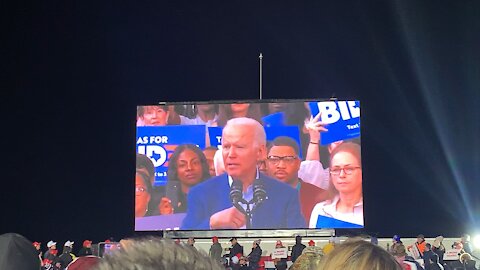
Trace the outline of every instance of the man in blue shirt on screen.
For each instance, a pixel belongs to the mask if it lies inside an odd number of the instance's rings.
[[[297,190],[283,183],[259,173],[257,167],[257,161],[264,159],[266,152],[266,137],[264,129],[260,123],[250,118],[235,118],[228,121],[222,132],[222,152],[226,174],[220,175],[198,185],[191,189],[188,195],[188,205],[187,214],[181,228],[187,230],[232,229],[239,229],[246,228],[247,220],[245,215],[232,204],[229,194],[233,181],[238,180],[243,184],[243,198],[247,201],[253,198],[253,184],[255,180],[260,181],[266,193],[266,199],[252,212],[251,229],[282,228],[306,228],[305,220],[301,213]]]

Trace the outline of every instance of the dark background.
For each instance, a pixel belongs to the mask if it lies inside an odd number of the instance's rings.
[[[474,231],[479,222],[480,184],[480,1],[315,1],[309,2],[225,1],[218,3],[171,1],[138,1],[128,4],[115,1],[98,3],[63,1],[2,3],[1,95],[2,105],[0,232],[18,232],[37,242],[91,239],[98,242],[112,236],[117,239],[133,235],[133,185],[135,154],[135,121],[136,105],[167,101],[237,100],[258,98],[258,54],[263,52],[264,98],[319,98],[360,99],[362,103],[362,136],[366,231],[389,237],[394,234],[456,237],[462,233]]]

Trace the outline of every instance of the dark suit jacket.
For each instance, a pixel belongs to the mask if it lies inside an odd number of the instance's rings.
[[[298,194],[297,190],[279,181],[261,174],[260,178],[263,182],[267,194],[267,198],[252,214],[252,229],[283,228],[306,228],[306,224],[305,219],[301,213]],[[187,214],[182,224],[181,229],[190,230],[206,230],[210,229],[210,217],[215,213],[233,206],[229,198],[230,187],[227,174],[223,174],[206,181],[192,188],[189,192],[187,201],[188,205]]]

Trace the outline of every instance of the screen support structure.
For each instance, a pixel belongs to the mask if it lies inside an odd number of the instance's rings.
[[[264,54],[260,53],[259,58],[259,99],[262,100],[262,69],[263,55]]]

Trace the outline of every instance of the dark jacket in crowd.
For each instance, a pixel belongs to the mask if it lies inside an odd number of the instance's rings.
[[[18,234],[12,233],[8,233],[6,234],[0,235],[0,269],[31,270],[40,270],[40,260],[37,251],[29,240]]]
[[[439,263],[439,259],[438,255],[431,250],[427,251],[425,251],[423,256],[425,268],[425,270],[443,270],[443,266]]]
[[[229,258],[231,259],[234,256],[240,253],[241,254],[243,255],[244,254],[243,251],[243,246],[239,245],[241,244],[236,243],[235,246],[234,244],[230,250]]]
[[[219,262],[221,261],[222,253],[222,249],[221,244],[217,242],[218,243],[213,243],[210,248],[209,252],[209,256],[216,261]]]
[[[55,264],[58,260],[58,256],[55,254],[53,254],[51,249],[48,249],[44,254],[43,258],[52,262],[52,264]]]
[[[477,270],[477,268],[475,266],[476,262],[474,260],[468,261],[467,262],[463,264],[458,260],[455,261],[452,261],[446,262],[447,267],[445,268],[446,270],[448,266],[448,269],[455,270]]]
[[[60,269],[64,269],[74,260],[75,256],[71,253],[69,248],[68,250],[66,250],[59,256],[58,261],[60,264]]]
[[[88,256],[93,254],[92,249],[90,248],[82,247],[79,251],[78,255],[79,257],[84,256]]]
[[[407,261],[415,264],[416,265],[418,270],[422,270],[424,269],[420,264],[420,263],[416,261],[413,257],[407,255],[406,257],[405,255],[405,261]]]
[[[251,253],[248,255],[248,259],[250,264],[251,269],[256,269],[259,267],[259,263],[262,255],[262,250],[260,246],[258,244],[256,247],[252,249]]]
[[[302,239],[300,236],[297,236],[296,239],[296,243],[292,248],[291,258],[292,262],[295,262],[297,258],[301,255],[306,246],[301,243]]]
[[[174,213],[185,213],[187,210],[187,195],[182,192],[181,190],[181,186],[180,181],[168,180],[165,193],[165,197],[169,198],[171,202],[171,204],[174,210]]]
[[[439,263],[442,265],[444,264],[443,257],[445,252],[445,248],[442,243],[439,248],[432,246],[432,251],[437,254],[439,259]]]
[[[237,269],[240,270],[246,270],[257,269],[255,268],[250,267],[252,266],[247,265],[242,265]]]

